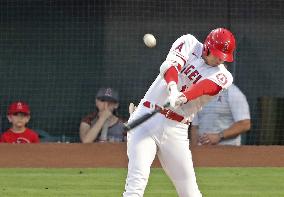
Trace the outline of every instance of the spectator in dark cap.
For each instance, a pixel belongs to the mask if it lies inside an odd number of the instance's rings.
[[[100,88],[96,95],[95,108],[93,112],[86,116],[81,120],[80,127],[80,136],[81,142],[85,143],[100,142],[106,142],[104,141],[113,142],[120,142],[124,141],[125,136],[123,130],[124,123],[118,116],[117,110],[119,106],[119,98],[118,94],[114,89],[110,88]]]
[[[6,143],[38,143],[40,142],[38,134],[34,131],[26,127],[26,124],[29,122],[30,118],[30,108],[28,104],[24,102],[20,101],[16,101],[18,102],[13,102],[8,108],[7,117],[10,123],[11,123],[11,127],[1,135],[1,139],[0,141]]]

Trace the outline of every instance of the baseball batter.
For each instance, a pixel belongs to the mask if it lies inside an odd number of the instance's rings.
[[[163,168],[172,181],[177,191],[179,197],[202,197],[197,184],[192,161],[191,151],[189,150],[188,127],[194,116],[202,107],[206,103],[232,84],[233,78],[231,74],[222,63],[226,62],[233,62],[233,53],[235,49],[235,39],[233,34],[228,30],[224,28],[218,28],[211,31],[202,45],[194,36],[189,34],[181,36],[173,44],[168,54],[166,59],[160,67],[160,73],[150,87],[134,112],[130,117],[129,122],[151,111],[156,108],[161,108],[166,102],[170,102],[170,107],[161,111],[143,124],[135,128],[128,133],[127,152],[129,160],[128,167],[128,173],[125,188],[124,197],[142,197],[149,178],[151,164],[157,154]]]

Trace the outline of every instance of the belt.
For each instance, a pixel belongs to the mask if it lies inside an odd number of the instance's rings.
[[[169,109],[164,109],[161,107],[148,101],[145,101],[143,104],[145,107],[159,110],[159,113],[163,114],[166,118],[179,122],[189,125],[190,123],[189,121],[184,118],[184,117]]]

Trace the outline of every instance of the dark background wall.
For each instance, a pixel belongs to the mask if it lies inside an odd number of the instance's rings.
[[[194,35],[202,42],[209,31],[217,27],[228,27],[235,33],[237,41],[236,61],[228,66],[235,77],[235,82],[247,96],[250,106],[254,125],[252,131],[244,137],[244,142],[248,144],[255,144],[262,143],[260,135],[264,132],[270,134],[274,132],[272,128],[264,131],[259,125],[263,118],[259,106],[262,97],[275,98],[284,97],[284,69],[283,65],[284,23],[284,2],[280,0],[265,1],[261,0],[232,1],[228,0],[196,1],[186,0],[182,1],[118,0],[93,1],[69,0],[9,0],[0,2],[0,81],[0,98],[2,122],[1,126],[3,130],[9,126],[6,117],[6,110],[9,103],[15,100],[23,100],[29,103],[32,109],[32,119],[29,126],[35,129],[41,129],[58,136],[63,134],[74,137],[77,141],[80,118],[93,110],[96,91],[103,86],[110,86],[115,88],[120,92],[121,106],[119,112],[124,118],[128,117],[127,111],[129,102],[138,103],[159,72],[159,67],[165,58],[171,45],[179,36],[189,33]],[[158,44],[154,49],[147,48],[142,41],[143,34],[151,32],[156,36]],[[283,121],[284,117],[279,115],[279,122]],[[283,104],[279,113],[283,114]]]

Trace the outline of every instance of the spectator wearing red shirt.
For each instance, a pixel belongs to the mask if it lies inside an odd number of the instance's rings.
[[[34,131],[26,127],[26,126],[30,119],[30,109],[27,103],[26,103],[19,101],[11,104],[8,108],[8,112],[7,117],[9,121],[11,124],[11,128],[10,128],[1,135],[1,137],[0,141],[4,143],[34,143],[38,143],[40,142],[38,134]]]

